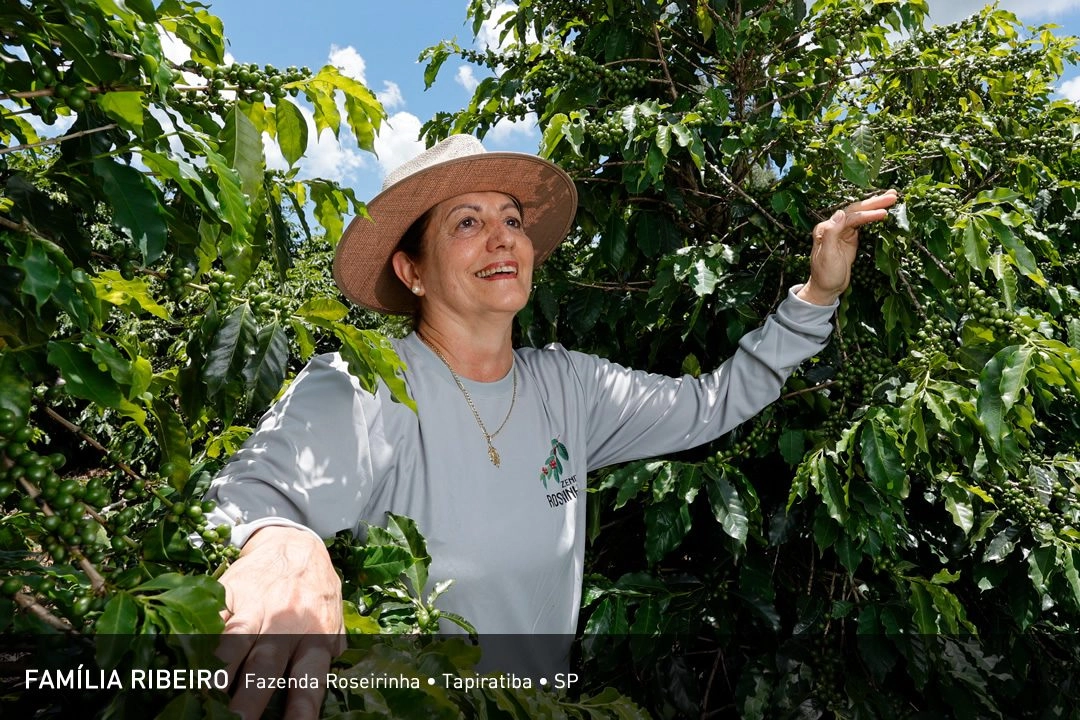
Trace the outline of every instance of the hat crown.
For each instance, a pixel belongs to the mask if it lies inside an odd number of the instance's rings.
[[[441,163],[456,159],[485,153],[487,151],[475,136],[458,134],[452,135],[399,166],[388,174],[383,181],[382,190],[386,190],[395,184],[415,173]]]

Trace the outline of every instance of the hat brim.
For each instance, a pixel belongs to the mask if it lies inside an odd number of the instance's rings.
[[[333,266],[333,276],[342,293],[354,303],[382,313],[409,314],[418,309],[418,300],[393,272],[391,257],[407,229],[427,211],[441,202],[466,193],[491,191],[504,193],[515,197],[523,208],[525,231],[533,243],[536,265],[540,265],[569,233],[577,207],[577,191],[572,179],[554,164],[533,155],[508,152],[489,152],[449,160],[420,170],[395,183],[366,204],[368,216],[357,216],[351,221],[336,248]]]

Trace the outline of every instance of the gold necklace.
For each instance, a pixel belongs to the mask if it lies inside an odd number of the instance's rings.
[[[463,383],[446,358],[435,345],[430,342],[421,334],[417,332],[418,336],[446,366],[464,397],[487,444],[488,456],[494,467],[500,467],[500,456],[493,444],[493,440],[505,427],[510,417],[516,400],[517,380],[516,363],[512,363],[512,371],[513,385],[511,402],[507,414],[497,429],[493,433],[488,432],[469,393]]]

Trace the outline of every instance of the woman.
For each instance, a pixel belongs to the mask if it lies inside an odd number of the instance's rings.
[[[342,627],[340,585],[319,538],[381,522],[386,511],[413,517],[426,537],[431,555],[430,583],[453,577],[455,584],[439,603],[473,622],[481,634],[526,634],[571,637],[576,633],[583,567],[586,474],[605,465],[687,449],[720,436],[774,400],[792,369],[825,346],[838,296],[847,287],[860,225],[882,219],[897,197],[892,191],[852,205],[815,228],[810,280],[794,289],[762,327],[743,338],[736,354],[711,375],[675,379],[635,371],[558,346],[513,350],[513,320],[529,299],[533,271],[568,234],[576,207],[576,190],[568,175],[540,158],[514,153],[489,153],[471,136],[453,136],[392,173],[368,209],[371,217],[353,220],[337,249],[333,275],[344,294],[359,305],[388,313],[416,312],[416,332],[395,343],[418,413],[390,400],[386,387],[364,393],[337,354],[315,358],[261,422],[257,431],[216,480],[210,492],[244,552],[222,578],[227,594],[226,632],[245,637],[227,658],[232,666],[262,677],[323,675],[335,650],[310,638],[338,633]],[[290,694],[288,717],[316,717],[320,692]],[[261,708],[270,692],[241,687],[232,707],[249,712]],[[298,634],[286,653],[270,651],[256,637],[271,633]],[[541,648],[527,654],[542,668],[562,659]],[[556,481],[552,459],[563,464]]]

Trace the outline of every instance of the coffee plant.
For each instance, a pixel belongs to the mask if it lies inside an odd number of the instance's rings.
[[[424,52],[429,83],[451,57],[489,69],[466,108],[437,115],[424,127],[430,136],[489,131],[499,122],[534,115],[542,132],[541,153],[574,174],[581,196],[575,233],[540,270],[531,306],[518,317],[522,343],[560,342],[637,367],[693,376],[720,363],[806,273],[810,232],[815,224],[853,200],[891,186],[903,197],[887,222],[866,230],[829,347],[795,373],[775,405],[716,443],[677,456],[629,464],[594,476],[581,644],[587,679],[621,688],[660,717],[1072,717],[1077,707],[1080,615],[1080,298],[1076,243],[1080,226],[1077,106],[1054,95],[1064,67],[1077,61],[1076,41],[992,7],[950,26],[925,27],[926,0],[665,0],[520,2],[510,7],[472,0],[473,30],[494,21],[501,32],[501,47],[477,52],[446,41]]]
[[[330,66],[317,70],[226,62],[223,24],[200,3],[183,0],[41,0],[0,6],[0,388],[0,641],[5,667],[0,682],[0,715],[14,717],[67,716],[191,718],[228,716],[226,690],[114,691],[98,677],[174,669],[221,670],[213,645],[223,626],[224,591],[216,580],[236,555],[227,529],[207,526],[206,486],[290,377],[316,352],[340,351],[365,388],[384,381],[399,400],[410,404],[386,335],[404,333],[402,322],[382,319],[338,302],[330,278],[332,247],[348,216],[364,211],[351,191],[324,179],[301,179],[297,166],[308,146],[308,126],[298,102],[311,107],[316,131],[348,132],[369,152],[385,113],[369,89]],[[479,650],[462,641],[361,643],[362,636],[431,634],[443,585],[423,596],[429,559],[421,533],[407,518],[391,518],[361,545],[352,537],[334,538],[331,548],[343,577],[347,631],[358,640],[334,667],[342,675],[384,671],[473,673]],[[474,691],[428,687],[419,689],[333,689],[325,702],[326,717],[589,716],[614,713],[638,717],[634,704],[612,691],[571,699],[543,689]],[[27,668],[64,673],[38,689],[23,688]],[[290,169],[270,171],[262,144],[267,138],[276,144]],[[169,57],[162,48],[166,35],[186,47],[185,58]]]

